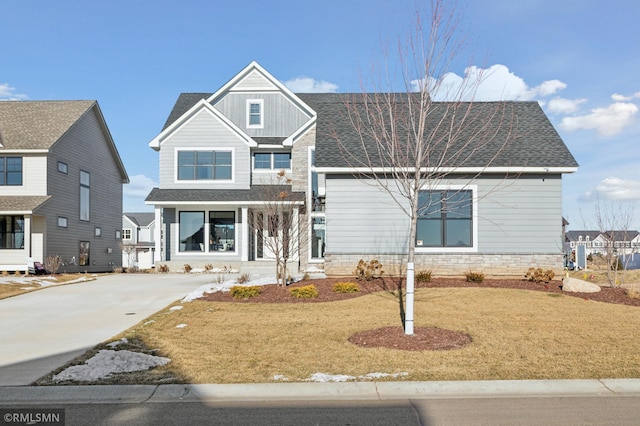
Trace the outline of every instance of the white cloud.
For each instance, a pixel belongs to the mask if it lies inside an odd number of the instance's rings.
[[[148,195],[152,188],[158,186],[158,183],[152,179],[144,175],[135,175],[130,177],[130,183],[123,186],[123,195],[126,197],[138,198],[140,197],[144,198]]]
[[[637,92],[632,95],[628,96],[616,93],[615,93],[610,97],[616,102],[626,102],[630,101],[634,99],[640,98],[640,92]]]
[[[587,101],[586,99],[569,99],[557,97],[550,100],[547,104],[549,111],[555,113],[564,114],[568,114],[576,112],[581,104]]]
[[[616,102],[605,108],[598,108],[591,110],[590,114],[563,118],[559,126],[564,130],[569,131],[573,131],[581,129],[593,129],[597,130],[598,134],[605,137],[617,135],[622,132],[624,128],[634,123],[634,119],[638,111],[638,107],[632,103]]]
[[[625,179],[614,177],[609,177],[604,179],[593,189],[585,194],[585,199],[602,199],[612,201],[625,201],[640,200],[640,181]]]
[[[0,100],[23,100],[28,98],[27,95],[15,93],[16,89],[8,84],[6,83],[0,83]]]
[[[316,80],[308,77],[296,77],[298,78],[291,79],[284,82],[285,86],[295,93],[333,93],[338,90],[338,86],[332,83],[320,80]]]
[[[538,86],[530,87],[523,79],[512,72],[505,65],[495,64],[486,69],[475,66],[468,67],[465,71],[464,76],[460,76],[454,73],[448,73],[439,80],[431,79],[429,83],[432,89],[431,93],[434,100],[457,100],[455,99],[482,101],[515,100],[522,101],[532,100],[552,95],[566,88],[566,84],[557,79],[544,81]],[[411,83],[414,90],[418,90],[421,81],[415,79]]]

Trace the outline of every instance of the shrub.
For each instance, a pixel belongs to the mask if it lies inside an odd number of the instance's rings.
[[[183,269],[184,267],[184,272],[189,274],[192,269],[191,265],[187,264],[184,264]]]
[[[52,275],[57,273],[62,264],[62,259],[60,256],[56,255],[47,256],[45,260],[45,269]]]
[[[432,272],[433,271],[430,270],[426,271],[422,271],[418,272],[415,276],[415,281],[417,282],[426,283],[431,281],[432,276]]]
[[[301,281],[306,281],[310,279],[310,274],[307,272],[306,271],[301,279]]]
[[[207,272],[211,271],[213,269],[213,265],[209,263],[207,264],[205,264],[204,269]]]
[[[4,277],[5,277],[9,276],[9,272],[5,270],[6,271],[2,271],[1,275]]]
[[[247,299],[259,295],[262,289],[258,286],[234,286],[230,288],[230,293],[233,298],[238,299]]]
[[[243,284],[249,282],[250,278],[249,274],[247,273],[245,273],[237,277],[236,282],[239,284]]]
[[[357,283],[347,282],[338,282],[333,285],[333,291],[337,293],[356,293],[360,291],[359,287]]]
[[[545,283],[550,281],[554,278],[555,274],[551,269],[547,270],[543,270],[542,268],[535,268],[531,267],[525,274],[525,276],[529,281],[533,281],[539,283]]]
[[[478,283],[482,283],[484,279],[484,273],[469,271],[465,273],[466,281],[469,282]]]
[[[167,273],[169,272],[169,268],[168,265],[164,264],[160,264],[158,268],[158,272],[163,273]]]
[[[378,260],[374,259],[367,262],[365,260],[361,259],[353,272],[353,273],[358,281],[359,279],[370,280],[375,278],[379,278],[383,275],[382,264]]]
[[[318,292],[316,287],[312,284],[304,286],[289,289],[290,295],[297,298],[314,298],[318,296]]]

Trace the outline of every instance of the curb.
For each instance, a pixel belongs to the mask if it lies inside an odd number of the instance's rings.
[[[18,404],[27,405],[69,402],[80,403],[139,403],[196,402],[277,400],[286,401],[315,400],[368,400],[437,399],[511,397],[606,396],[640,396],[640,379],[588,379],[584,380],[474,381],[406,382],[366,382],[222,384],[156,385],[118,385],[58,386],[10,386],[0,387],[0,406]]]

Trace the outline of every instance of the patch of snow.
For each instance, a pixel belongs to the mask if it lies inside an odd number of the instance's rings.
[[[123,350],[119,351],[111,350],[101,350],[93,357],[86,361],[84,365],[72,366],[53,376],[53,381],[58,382],[67,380],[80,381],[94,381],[108,376],[115,373],[141,371],[147,370],[153,367],[166,365],[170,362],[169,358],[161,357]]]
[[[326,272],[322,269],[315,266],[311,266],[306,269],[305,268],[305,272],[310,273],[322,273]]]
[[[170,311],[174,311],[183,309],[183,306],[177,305],[178,306],[174,306],[169,309]]]
[[[197,288],[182,299],[181,302],[190,302],[199,298],[203,297],[205,293],[214,293],[219,291],[228,292],[231,287],[240,285],[245,286],[259,286],[263,285],[274,284],[277,282],[275,277],[265,277],[261,278],[255,279],[239,285],[235,280],[231,280],[221,283],[213,283],[204,285]]]
[[[333,382],[342,382],[360,380],[372,380],[391,377],[392,378],[406,377],[409,374],[405,372],[396,373],[392,374],[388,373],[377,373],[369,373],[365,375],[361,376],[337,375],[333,375],[326,373],[316,373],[312,375],[304,381],[311,382],[318,382],[322,383]],[[274,376],[274,381],[277,376]]]
[[[128,343],[128,339],[127,338],[123,338],[121,339],[107,344],[107,346],[113,348],[119,346],[119,345],[124,343]]]
[[[184,323],[180,323],[182,324],[179,324],[175,327],[178,328],[184,328],[188,325]]]
[[[278,381],[287,381],[289,380],[286,376],[282,375],[274,375],[273,378],[273,380]]]
[[[147,325],[157,322],[154,320],[150,320],[146,322],[142,325]]]

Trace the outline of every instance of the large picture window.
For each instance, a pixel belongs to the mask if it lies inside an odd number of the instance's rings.
[[[177,174],[178,180],[232,180],[232,155],[231,151],[178,151],[178,172]]]
[[[205,252],[204,239],[204,212],[200,211],[184,211],[179,213],[179,239],[180,243],[179,250],[181,252],[198,251]]]
[[[0,186],[18,186],[22,185],[22,172],[23,170],[22,157],[0,157]]]
[[[416,241],[416,247],[473,247],[473,221],[472,190],[438,190],[436,191],[421,191],[419,195],[419,202]]]
[[[24,249],[24,216],[0,216],[0,249]]]
[[[232,211],[213,211],[209,213],[209,218],[210,234],[209,239],[210,251],[235,251],[235,213]]]

